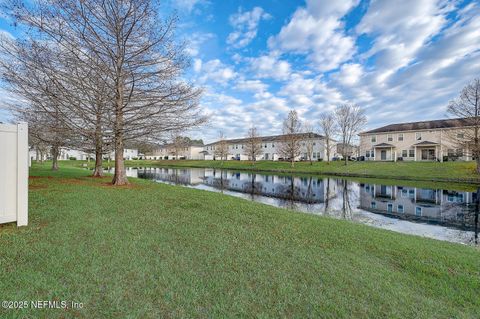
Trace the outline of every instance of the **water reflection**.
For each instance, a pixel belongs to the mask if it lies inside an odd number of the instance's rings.
[[[277,175],[214,169],[186,168],[127,168],[127,176],[136,177],[223,193],[267,204],[305,212],[349,220],[404,233],[418,235],[455,242],[478,245],[479,219],[478,193],[461,191],[359,183],[350,180],[312,176],[305,177],[285,175]]]

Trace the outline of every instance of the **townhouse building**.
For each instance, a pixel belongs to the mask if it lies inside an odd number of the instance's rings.
[[[404,123],[392,124],[364,132],[360,133],[360,156],[364,156],[365,160],[384,161],[395,161],[399,160],[408,161],[433,161],[456,160],[472,160],[471,153],[468,148],[468,136],[471,129],[466,119],[449,119]]]
[[[204,148],[203,144],[193,142],[183,145],[180,147],[172,143],[159,146],[149,153],[145,155],[145,159],[156,160],[173,160],[178,159],[199,160],[204,159],[203,152]]]
[[[300,144],[300,155],[295,160],[308,160],[307,142],[312,143],[313,148],[312,157],[314,161],[325,159],[325,137],[315,133],[298,133],[301,139]],[[284,135],[276,135],[274,136],[267,136],[259,137],[261,143],[262,155],[257,156],[256,160],[271,160],[275,161],[283,159],[281,154],[280,149]],[[228,146],[228,153],[227,160],[251,160],[249,157],[246,146],[249,140],[248,138],[240,138],[238,139],[230,139],[225,141]],[[205,160],[217,160],[216,151],[220,142],[216,142],[204,145],[203,154]]]
[[[68,160],[72,159],[79,160],[84,160],[95,159],[95,154],[86,152],[81,150],[68,148],[61,148],[59,154],[58,160]],[[42,153],[37,152],[35,148],[31,147],[29,151],[29,158],[34,161],[51,159],[52,157],[49,150],[47,153]],[[137,149],[133,149],[125,148],[123,156],[125,160],[130,160],[135,159],[140,157],[141,155]],[[111,153],[104,154],[104,158],[115,159],[115,152],[109,152]]]

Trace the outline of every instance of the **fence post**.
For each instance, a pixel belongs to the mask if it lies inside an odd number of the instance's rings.
[[[28,168],[29,167],[28,163],[29,159],[28,148],[28,125],[25,123],[21,123],[17,125],[17,226],[28,226]]]

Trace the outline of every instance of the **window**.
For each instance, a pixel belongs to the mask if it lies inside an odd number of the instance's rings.
[[[387,141],[391,142],[392,140],[393,142],[393,135],[392,134],[388,134],[387,137]]]
[[[409,157],[415,157],[415,150],[414,149],[410,149],[409,152]]]
[[[272,144],[272,148],[274,148],[275,147],[273,142]]]
[[[464,134],[462,133],[458,133],[457,136],[457,138],[462,139],[464,138]]]
[[[422,216],[422,207],[418,207],[418,205],[415,210],[415,215],[418,216]]]
[[[398,141],[403,141],[403,133],[399,133],[398,136]]]
[[[376,202],[372,201],[371,204],[371,208],[374,209],[376,208]]]
[[[317,143],[313,142],[313,146],[317,145],[315,144]]]
[[[449,149],[448,148],[447,153],[449,157],[453,157],[455,154],[455,150],[453,149]]]
[[[418,141],[422,140],[422,137],[420,132],[417,132],[416,135],[416,140]]]
[[[371,141],[372,143],[376,143],[376,135],[372,135],[374,136],[371,136]]]
[[[266,143],[264,147],[267,148],[267,144]]]
[[[321,159],[319,158],[321,158],[320,153],[321,152],[317,152],[317,158]]]
[[[367,158],[370,157],[370,152],[368,149],[366,152],[366,156]]]
[[[404,206],[402,205],[398,205],[397,208],[398,213],[404,213]]]
[[[407,150],[402,150],[402,157],[407,157],[408,155],[408,154]]]
[[[457,149],[456,152],[456,156],[461,157],[463,156],[463,149]]]

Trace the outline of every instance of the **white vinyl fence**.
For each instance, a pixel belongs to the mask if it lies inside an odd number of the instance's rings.
[[[18,226],[26,226],[28,223],[28,125],[23,123],[15,125],[0,124],[0,223],[7,223],[16,221]]]

